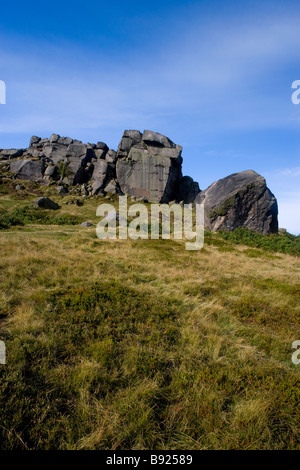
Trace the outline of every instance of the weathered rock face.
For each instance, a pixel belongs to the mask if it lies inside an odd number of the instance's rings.
[[[45,167],[44,161],[22,160],[13,160],[10,165],[10,169],[13,174],[15,174],[18,179],[29,180],[42,180]]]
[[[108,162],[104,160],[101,160],[94,163],[94,167],[92,176],[92,180],[93,194],[98,194],[99,192],[100,191],[104,189],[105,182],[107,178],[108,170]]]
[[[116,175],[121,191],[132,196],[145,199],[152,202],[168,202],[175,198],[175,193],[182,176],[181,172],[182,156],[181,158],[182,147],[175,144],[165,136],[151,131],[146,131],[142,134],[138,131],[132,130],[130,131],[125,131],[121,140],[117,153]]]
[[[230,231],[241,226],[264,234],[277,233],[278,229],[278,210],[276,198],[267,187],[265,179],[251,169],[240,173],[236,173],[215,182],[204,191],[198,194],[195,200],[196,203],[204,202],[205,206],[205,225],[207,229],[215,231],[221,229]]]

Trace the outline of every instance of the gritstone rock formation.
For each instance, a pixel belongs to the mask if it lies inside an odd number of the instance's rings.
[[[278,211],[276,198],[267,187],[265,179],[255,172],[251,170],[233,174],[226,177],[215,182],[205,190],[198,194],[195,200],[196,203],[204,202],[205,212],[205,228],[215,231],[220,229],[227,230],[233,230],[238,227],[242,226],[255,231],[266,234],[278,232],[278,223],[277,219]]]
[[[151,131],[146,131],[142,134],[138,131],[125,131],[122,138],[117,151],[117,158],[116,175],[122,192],[139,198],[143,198],[152,202],[168,202],[175,198],[175,192],[182,177],[181,171],[182,159],[181,155],[182,147],[175,144],[165,136]]]
[[[231,230],[241,226],[266,234],[278,232],[278,211],[276,198],[267,187],[263,177],[251,170],[236,173],[215,182],[205,190],[201,191],[197,182],[188,176],[182,176],[182,147],[161,134],[147,130],[142,133],[137,130],[125,130],[116,153],[103,142],[84,144],[80,141],[54,134],[47,140],[33,135],[28,149],[16,149],[0,150],[0,162],[8,164],[14,178],[22,180],[33,180],[45,184],[59,184],[65,187],[58,187],[60,194],[75,185],[80,185],[84,195],[127,194],[137,199],[151,202],[168,203],[172,201],[188,203],[205,203],[205,225],[207,229],[215,231],[220,229]]]

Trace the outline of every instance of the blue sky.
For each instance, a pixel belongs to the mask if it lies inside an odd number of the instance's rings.
[[[292,82],[300,78],[300,10],[298,1],[181,1],[177,0],[127,1],[54,1],[48,2],[23,1],[7,2],[1,5],[0,36],[0,79],[7,83],[7,105],[0,105],[0,148],[26,147],[32,134],[49,137],[53,132],[91,142],[103,140],[112,148],[116,148],[124,129],[148,129],[161,132],[183,147],[183,172],[199,182],[202,190],[215,180],[237,171],[252,169],[263,175],[279,202],[279,224],[293,233],[300,234],[300,105],[291,104]]]

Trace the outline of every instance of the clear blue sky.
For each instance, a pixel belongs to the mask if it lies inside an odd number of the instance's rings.
[[[300,106],[291,103],[292,82],[300,78],[300,1],[181,1],[177,0],[127,1],[63,1],[39,2],[29,1],[2,2],[0,19],[0,78],[7,84],[7,105],[0,105],[0,148],[26,147],[32,134],[49,137],[53,132],[91,142],[103,140],[112,148],[116,148],[124,129],[151,129],[162,133],[183,146],[184,172],[197,180],[203,190],[216,179],[241,170],[252,169],[262,174],[278,199],[280,212],[279,223],[293,233],[300,234]]]

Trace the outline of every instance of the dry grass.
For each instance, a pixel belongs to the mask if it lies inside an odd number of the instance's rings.
[[[76,226],[28,225],[0,232],[1,336],[7,343],[7,366],[1,366],[0,429],[1,448],[66,449],[299,449],[300,367],[291,363],[291,343],[300,336],[300,320],[299,258],[282,254],[268,256],[260,249],[254,257],[246,246],[230,244],[229,249],[211,244],[198,252],[187,252],[180,241],[101,241],[96,238],[95,229]],[[80,207],[72,207],[73,215],[83,216],[86,207],[88,218],[96,221],[94,212],[97,202],[93,200]]]

